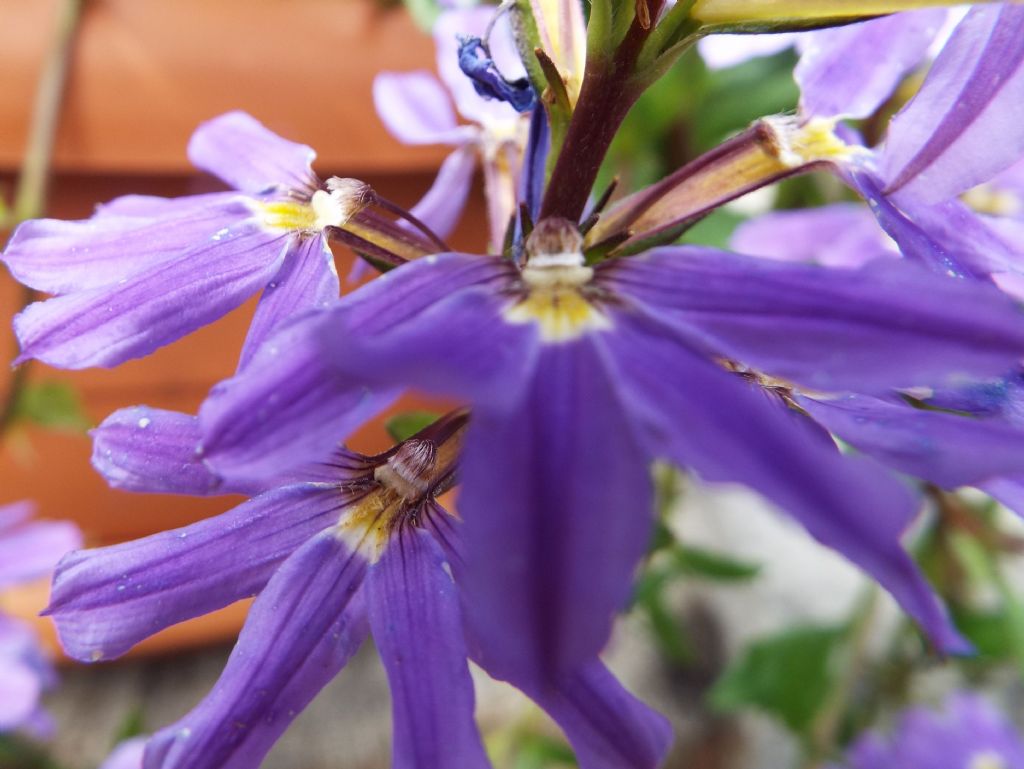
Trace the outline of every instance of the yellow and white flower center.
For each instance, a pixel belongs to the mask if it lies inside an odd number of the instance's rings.
[[[986,751],[971,756],[965,769],[1009,769],[1008,765],[1000,754],[995,751]]]
[[[1024,200],[1009,190],[999,188],[990,184],[983,184],[970,189],[961,196],[962,201],[976,212],[997,216],[1015,216],[1024,212]]]
[[[333,177],[326,182],[326,189],[317,189],[308,201],[282,200],[266,202],[256,202],[251,205],[264,227],[273,230],[320,232],[329,227],[344,227],[352,217],[367,206],[367,185],[356,180]]]
[[[865,152],[864,148],[848,144],[835,134],[836,119],[816,117],[802,123],[799,118],[788,116],[764,117],[763,122],[770,128],[774,140],[776,159],[787,168],[797,168],[813,162],[823,161],[846,162]]]
[[[548,225],[543,221],[527,243],[527,261],[522,270],[521,275],[525,296],[505,310],[504,317],[507,322],[517,324],[536,323],[542,340],[549,343],[559,343],[574,340],[589,332],[605,330],[613,325],[607,315],[589,300],[587,289],[594,275],[594,269],[586,265],[581,248],[582,241],[574,227],[567,238],[566,231],[552,232],[553,228],[565,225]]]

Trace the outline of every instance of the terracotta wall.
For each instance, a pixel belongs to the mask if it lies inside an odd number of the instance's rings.
[[[82,21],[56,150],[50,214],[64,219],[88,216],[96,203],[129,192],[174,195],[217,189],[217,181],[193,173],[184,154],[188,138],[196,123],[230,109],[245,108],[282,135],[317,148],[319,173],[362,177],[395,201],[409,206],[428,188],[445,149],[403,147],[387,136],[374,115],[370,88],[375,71],[433,68],[433,43],[399,11],[388,11],[367,0],[89,0]],[[131,495],[110,490],[88,465],[90,446],[87,436],[32,430],[8,438],[0,456],[1,500],[36,498],[43,516],[77,519],[92,544],[118,541],[223,511],[233,500]],[[31,368],[31,379],[69,381],[82,396],[88,416],[96,422],[118,407],[140,403],[193,411],[211,385],[232,371],[253,305],[247,306],[180,343],[112,371],[60,372],[41,365]],[[57,0],[0,0],[0,185],[9,192],[25,141],[36,79],[55,24]],[[452,245],[470,250],[485,242],[484,210],[477,205],[468,211]],[[237,621],[237,611],[223,620],[174,634],[173,643],[228,631]],[[4,326],[17,307],[21,290],[5,275],[0,280],[0,305]],[[2,600],[28,614],[46,595],[43,586]],[[360,435],[356,443],[365,449],[381,443],[380,424]],[[0,356],[10,361],[16,349],[9,331],[3,332]],[[340,273],[345,276],[351,255],[338,253]]]

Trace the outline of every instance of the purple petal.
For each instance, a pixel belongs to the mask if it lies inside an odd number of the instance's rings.
[[[411,209],[411,213],[422,221],[442,239],[451,234],[462,215],[471,186],[476,163],[476,150],[471,146],[465,146],[457,149],[445,159],[432,186],[421,200]]]
[[[367,599],[373,637],[386,670],[392,694],[393,734],[392,768],[397,769],[433,769],[437,767],[458,767],[462,769],[485,769],[489,766],[474,719],[474,692],[467,661],[457,593],[440,548],[428,532],[408,527],[388,544],[379,562],[370,569],[367,579]]]
[[[311,167],[316,155],[310,147],[283,139],[268,129],[251,116],[241,111],[232,111],[203,123],[193,133],[188,148],[188,155],[193,165],[218,177],[230,186],[246,192],[257,193],[273,188],[298,190],[309,186],[313,179]]]
[[[960,273],[965,277],[979,277],[983,279],[987,276],[1008,271],[1020,274],[1024,248],[1016,238],[1003,235],[992,223],[999,220],[977,214],[959,200],[953,200],[935,205],[925,205],[905,200],[902,211],[945,253],[947,263],[951,260],[961,267]]]
[[[530,688],[535,681],[512,678],[508,682],[525,692],[558,723],[574,748],[581,769],[655,769],[662,761],[672,739],[671,726],[662,716],[631,695],[599,660],[591,660],[556,684],[545,683],[539,688]],[[422,521],[442,548],[457,585],[465,585],[467,580],[461,522],[435,503]],[[492,677],[501,678],[497,671],[487,665],[486,660],[475,659]],[[478,649],[479,643],[475,640],[470,642],[471,649]],[[506,668],[505,674],[517,672]]]
[[[1024,430],[1001,419],[979,419],[920,409],[865,396],[847,396],[839,400],[821,401],[799,396],[798,402],[817,421],[857,449],[902,472],[922,478],[947,488],[978,484],[995,477],[1012,474],[1024,474]]]
[[[3,254],[3,260],[17,280],[35,289],[54,294],[77,292],[116,284],[121,280],[153,268],[192,250],[224,227],[234,225],[252,216],[243,199],[233,193],[220,193],[201,207],[185,206],[183,211],[165,212],[156,217],[98,216],[87,220],[73,221],[42,219],[24,222],[14,232]],[[191,201],[191,197],[177,200]]]
[[[215,386],[199,411],[203,459],[220,475],[235,482],[263,483],[308,462],[323,460],[358,426],[387,407],[399,393],[394,387],[372,391],[359,382],[353,383],[328,367],[317,338],[319,329],[325,328],[332,317],[328,312],[313,312],[285,326],[258,349],[243,371]]]
[[[898,189],[903,194],[933,204],[950,198],[990,178],[1018,161],[1024,152],[1024,7],[1007,2],[972,9],[950,38],[915,98],[893,119],[885,145],[882,165],[888,193]]]
[[[224,201],[233,200],[237,202],[244,199],[233,191],[200,194],[169,198],[167,197],[133,194],[122,196],[98,205],[93,218],[98,219],[109,217],[129,217],[150,219],[176,217],[184,215],[197,215],[213,206],[222,205]]]
[[[75,525],[69,522],[36,520],[22,523],[0,532],[0,588],[28,581],[48,574],[65,554],[81,545],[81,534]]]
[[[336,484],[296,484],[264,493],[223,514],[189,526],[118,545],[76,552],[64,557],[57,569],[48,613],[54,617],[64,650],[73,658],[90,661],[119,656],[141,640],[173,624],[205,614],[259,592],[277,567],[308,539],[335,523],[347,499]]]
[[[1018,515],[1024,517],[1024,474],[1013,478],[997,478],[982,484],[980,488],[997,501]]]
[[[37,707],[42,691],[39,679],[30,668],[23,664],[3,659],[0,654],[0,733],[14,730],[31,717]]]
[[[344,298],[318,330],[328,362],[352,381],[383,387],[406,385],[495,407],[514,401],[530,376],[537,346],[537,334],[531,326],[506,322],[502,314],[512,300],[506,293],[516,275],[515,267],[502,259],[451,253],[427,257],[387,273]]]
[[[366,636],[365,613],[358,592],[366,569],[365,562],[329,531],[309,541],[283,564],[253,605],[237,643],[216,686],[200,704],[176,724],[155,734],[146,749],[144,769],[254,769],[285,730],[323,687],[342,669]]]
[[[326,307],[340,295],[340,285],[333,254],[323,236],[305,237],[288,252],[280,269],[263,291],[250,327],[240,356],[239,369],[244,368],[264,341],[287,320],[306,310]]]
[[[111,367],[148,354],[220,318],[265,285],[278,270],[289,247],[290,239],[269,235],[253,223],[243,223],[221,238],[210,239],[178,257],[111,285],[31,304],[13,320],[22,349],[18,362],[34,357],[56,367],[77,369],[93,366]]]
[[[260,488],[252,484],[231,484],[212,472],[202,461],[198,453],[201,435],[197,416],[143,406],[137,406],[119,410],[108,416],[100,426],[92,431],[93,442],[92,465],[112,487],[128,491],[156,493],[185,494],[199,496],[233,493],[256,493]]]
[[[382,72],[375,77],[373,84],[373,99],[378,116],[392,135],[401,142],[409,145],[432,144],[448,144],[459,145],[472,141],[476,131],[468,126],[459,126],[448,93],[434,75],[425,70],[404,73]]]
[[[0,734],[25,725],[36,712],[44,686],[46,676],[33,662],[33,658],[38,656],[37,641],[29,626],[0,615]]]
[[[960,376],[999,375],[1024,353],[1024,324],[1015,303],[993,287],[934,275],[904,261],[882,261],[855,271],[756,259],[703,248],[662,248],[611,265],[608,272],[616,289],[636,298],[692,336],[695,328],[707,335],[719,353],[773,375],[819,389],[873,389],[949,382]]]
[[[874,113],[889,97],[906,75],[922,62],[945,19],[947,12],[942,8],[894,15],[847,26],[808,33],[800,38],[801,58],[795,70],[795,77],[801,89],[801,111],[809,116],[865,118]]]
[[[996,190],[1003,190],[1017,197],[1017,208],[1013,213],[1017,215],[1024,213],[1024,178],[1024,158],[989,181]]]
[[[126,740],[118,744],[99,769],[142,769],[144,751],[149,737],[141,736]]]
[[[634,568],[645,551],[653,518],[647,455],[636,445],[619,396],[596,348],[587,340],[545,347],[530,387],[506,414],[474,410],[464,450],[459,508],[465,521],[466,577],[463,587],[468,618],[480,643],[483,663],[497,675],[537,689],[545,681],[556,681],[596,655],[606,643],[614,616],[628,601]]]
[[[598,660],[594,660],[556,686],[541,693],[527,692],[562,728],[574,749],[580,769],[655,769],[662,764],[672,740],[672,728],[667,720],[629,693],[609,670]]]
[[[898,251],[880,228],[868,208],[857,204],[840,203],[811,209],[776,211],[746,221],[737,228],[730,241],[730,247],[740,253],[786,261],[812,263],[832,267],[860,267],[878,258],[898,255]]]
[[[928,227],[931,217],[922,226],[914,222],[882,192],[880,180],[870,173],[860,171],[846,175],[847,180],[868,203],[878,223],[897,244],[901,253],[909,260],[922,265],[934,272],[947,276],[983,280],[986,272],[974,263],[975,250],[971,248],[963,249],[964,243],[959,236],[954,235],[952,242],[946,240],[942,231],[935,233],[929,232]],[[919,206],[915,210],[926,213],[937,206]],[[968,234],[967,243],[971,240]]]
[[[27,521],[35,514],[35,504],[27,500],[20,501],[0,506],[0,536],[12,529],[17,525]]]
[[[694,469],[708,482],[741,482],[768,498],[799,520],[812,536],[856,563],[893,594],[907,612],[923,626],[938,645],[949,652],[968,649],[900,543],[900,537],[915,515],[918,505],[910,490],[868,459],[842,457],[826,434],[798,413],[789,409],[771,391],[751,385],[692,353],[667,327],[639,315],[620,313],[614,317],[621,334],[607,336],[624,387],[631,394],[626,402],[645,429],[650,453]]]

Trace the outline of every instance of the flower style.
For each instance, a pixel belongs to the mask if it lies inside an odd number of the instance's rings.
[[[902,714],[892,734],[888,737],[873,732],[862,736],[850,750],[842,766],[850,769],[1005,769],[1024,766],[1024,742],[1011,723],[980,696],[969,693],[959,693],[949,698],[940,712],[922,708],[909,709]]]
[[[327,303],[339,295],[339,283],[327,238],[328,231],[347,228],[356,236],[371,237],[357,215],[369,204],[369,188],[351,180],[331,179],[322,184],[310,169],[315,153],[308,147],[281,139],[244,112],[232,112],[199,126],[188,147],[194,165],[218,176],[236,190],[171,199],[142,196],[123,196],[101,207],[95,216],[85,221],[32,220],[17,228],[2,258],[18,281],[57,297],[33,304],[14,319],[22,350],[18,362],[33,357],[59,367],[113,366],[147,354],[219,318],[256,292],[263,292],[241,356],[242,365],[264,338],[295,312]]]
[[[330,398],[304,399],[300,392],[318,380],[320,391],[359,382],[384,390],[403,385],[462,397],[475,409],[463,459],[461,505],[467,541],[466,614],[492,667],[522,680],[551,677],[598,652],[607,639],[611,618],[626,602],[632,571],[645,550],[650,528],[649,462],[661,458],[694,470],[706,480],[744,482],[790,512],[818,539],[845,554],[886,586],[944,649],[965,648],[898,541],[917,508],[912,493],[870,460],[842,457],[821,429],[794,408],[786,385],[751,372],[760,370],[815,391],[880,393],[898,387],[955,381],[960,377],[1003,373],[1020,354],[1024,340],[1019,310],[996,289],[936,276],[901,261],[871,266],[855,273],[760,260],[695,247],[666,248],[587,266],[577,229],[563,220],[544,220],[530,237],[523,267],[499,258],[447,253],[403,266],[289,328],[290,338],[274,340],[278,355],[256,358],[247,371],[218,387],[200,411],[206,461],[226,476],[257,478],[333,441],[324,427],[345,414]],[[254,416],[254,408],[269,400],[303,404],[276,421]]]
[[[126,544],[69,554],[58,567],[50,609],[66,651],[77,659],[94,660],[116,656],[163,627],[259,593],[219,683],[206,699],[178,723],[155,734],[146,748],[145,769],[255,767],[296,715],[345,664],[371,630],[388,675],[393,697],[394,767],[488,767],[473,717],[473,687],[466,661],[476,644],[462,629],[458,592],[465,587],[458,521],[434,500],[451,485],[467,417],[457,411],[382,455],[370,458],[339,449],[327,461],[303,467],[292,482],[269,489],[219,517]],[[655,769],[671,737],[666,722],[627,693],[595,657],[547,688],[513,680],[564,728],[584,769]],[[95,432],[97,467],[109,477],[134,477],[137,491],[148,474],[164,491],[163,477],[179,469],[181,456],[194,449],[196,434],[185,428],[187,416],[149,409],[148,423],[140,427],[135,409],[126,417],[115,415]],[[189,472],[193,493],[206,494],[215,486],[195,461]],[[117,469],[131,444],[146,448],[149,463]],[[149,441],[154,428],[164,437],[156,450]]]
[[[39,703],[41,693],[54,684],[55,675],[39,648],[34,634],[29,627],[0,613],[0,733],[22,728],[40,732],[49,731],[48,720]],[[30,521],[33,510],[31,503],[21,502],[0,507],[0,590],[44,575],[50,571],[62,555],[80,545],[80,535],[75,527],[66,522]]]
[[[440,80],[426,71],[404,73],[382,72],[374,80],[373,92],[378,115],[392,135],[405,144],[446,144],[456,147],[444,162],[433,187],[411,211],[444,238],[454,229],[469,193],[474,169],[479,160],[483,171],[488,204],[491,251],[500,251],[509,222],[516,209],[520,170],[527,139],[527,119],[507,103],[481,96],[459,68],[459,36],[487,37],[491,53],[505,76],[515,78],[524,74],[505,15],[498,17],[488,37],[487,31],[494,17],[494,8],[480,7],[443,12],[433,28]],[[453,99],[459,112],[472,125],[459,125],[450,105]]]

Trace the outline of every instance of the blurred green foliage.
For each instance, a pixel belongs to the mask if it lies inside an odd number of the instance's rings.
[[[619,176],[626,191],[638,189],[656,181],[738,132],[765,115],[792,112],[797,108],[798,91],[792,76],[795,55],[790,51],[752,60],[725,70],[709,70],[695,49],[691,49],[641,97],[631,111],[611,148],[596,188],[603,189],[613,176]]]
[[[84,413],[79,396],[72,386],[66,383],[54,381],[29,382],[19,390],[14,406],[14,424],[21,423],[31,424],[50,429],[71,432],[85,432],[92,424]]]
[[[435,412],[416,410],[399,413],[387,420],[385,427],[390,437],[397,443],[406,440],[435,422],[441,416]]]
[[[730,712],[749,707],[755,707],[777,718],[798,735],[806,732],[823,706],[833,685],[838,651],[846,635],[845,627],[805,626],[790,628],[778,634],[754,642],[734,661],[715,685],[710,695],[710,705],[721,711]]]

